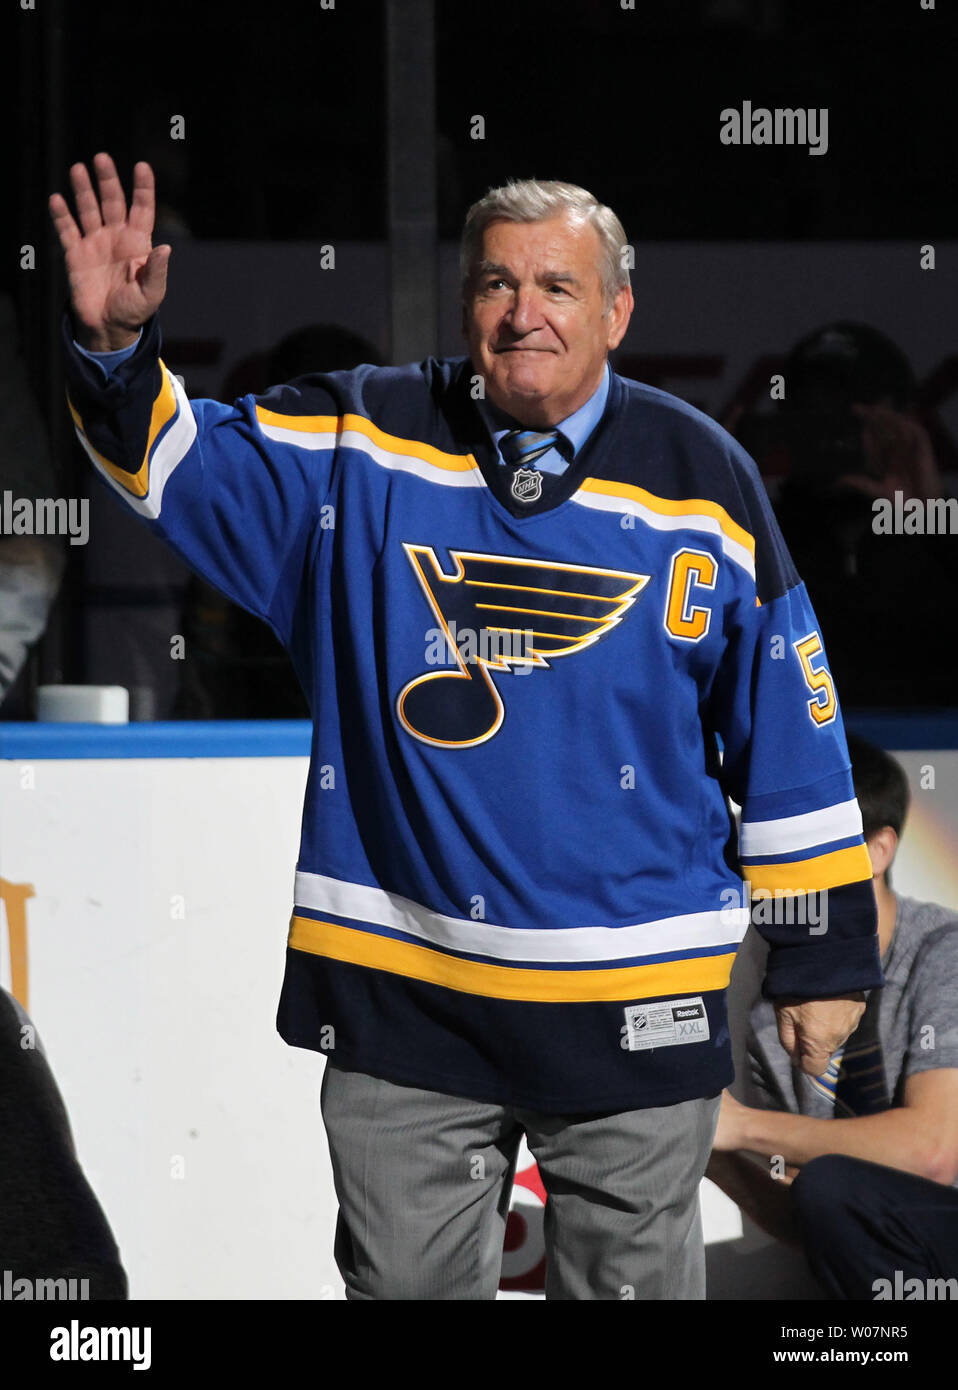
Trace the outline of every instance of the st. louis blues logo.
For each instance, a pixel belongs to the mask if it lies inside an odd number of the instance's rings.
[[[424,673],[407,683],[396,698],[397,715],[404,728],[417,739],[443,747],[464,748],[485,742],[499,730],[506,712],[491,672],[508,672],[516,667],[548,669],[552,660],[580,652],[606,636],[631,608],[651,576],[594,567],[453,550],[448,552],[455,569],[445,574],[432,547],[404,544],[404,550],[448,647],[450,669]],[[464,655],[455,639],[456,632],[479,634],[475,649]]]
[[[524,503],[531,503],[540,499],[542,492],[542,475],[538,470],[526,468],[518,468],[513,475],[511,486],[511,494],[515,499]]]

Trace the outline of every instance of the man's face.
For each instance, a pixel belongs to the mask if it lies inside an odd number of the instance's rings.
[[[523,224],[496,219],[485,230],[481,254],[463,306],[463,327],[473,365],[484,378],[488,397],[523,424],[540,428],[559,423],[584,404],[599,386],[607,355],[623,338],[634,305],[630,288],[620,290],[610,310],[605,308],[599,270],[600,240],[592,225],[578,225],[563,216],[540,222]]]

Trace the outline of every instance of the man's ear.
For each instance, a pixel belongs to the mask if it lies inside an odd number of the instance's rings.
[[[631,286],[627,285],[619,290],[608,313],[608,324],[607,347],[609,351],[614,350],[620,343],[624,337],[634,308],[634,299]]]
[[[890,826],[884,826],[870,836],[867,842],[867,847],[872,866],[874,876],[879,877],[885,873],[893,861],[899,842],[899,838],[895,830]]]

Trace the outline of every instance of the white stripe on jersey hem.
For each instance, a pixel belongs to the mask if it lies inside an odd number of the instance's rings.
[[[295,905],[398,930],[440,947],[483,955],[499,960],[548,962],[552,963],[602,961],[671,954],[676,951],[738,944],[744,936],[751,916],[747,907],[680,915],[652,922],[615,928],[597,927],[542,929],[520,929],[440,915],[411,900],[373,887],[352,883],[300,870],[295,874]]]
[[[160,515],[163,494],[167,481],[192,446],[197,434],[196,422],[188,399],[181,385],[173,375],[166,371],[177,401],[177,414],[154,450],[148,465],[149,490],[145,498],[136,497],[102,465],[81,429],[77,427],[76,432],[81,444],[97,471],[130,508],[142,516],[155,521]]]
[[[460,471],[443,468],[417,456],[394,453],[377,444],[360,431],[346,430],[338,435],[334,432],[314,433],[287,429],[259,421],[259,426],[263,434],[273,441],[311,450],[332,450],[338,447],[351,448],[364,454],[377,464],[388,469],[411,473],[428,481],[452,487],[485,487],[486,483],[478,467]]]
[[[781,854],[810,848],[862,834],[863,824],[857,800],[852,799],[815,811],[767,821],[742,821],[740,829],[740,854],[745,857]]]
[[[706,532],[718,538],[725,554],[755,581],[755,567],[753,557],[745,546],[725,534],[716,518],[700,514],[692,514],[677,516],[665,515],[647,508],[632,498],[613,496],[581,490],[572,494],[570,500],[580,505],[599,510],[633,514],[655,529],[664,531],[687,530]]]

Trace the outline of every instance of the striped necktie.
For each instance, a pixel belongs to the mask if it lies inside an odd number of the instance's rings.
[[[878,1020],[881,990],[874,990],[869,993],[865,1011],[854,1034],[848,1039],[840,1056],[840,1062],[835,1079],[835,1117],[846,1115],[857,1116],[882,1112],[891,1104],[888,1094],[883,1055],[878,1029]]]
[[[515,468],[521,467],[530,468],[534,466],[535,462],[552,448],[556,448],[564,457],[569,458],[570,448],[568,439],[559,430],[553,430],[541,432],[528,429],[515,429],[507,432],[499,441],[499,450],[506,463]]]

